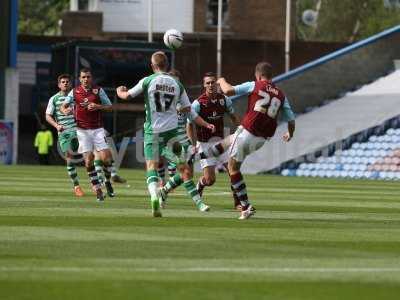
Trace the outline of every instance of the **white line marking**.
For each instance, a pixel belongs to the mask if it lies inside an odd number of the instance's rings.
[[[104,267],[12,267],[2,266],[0,269],[1,272],[65,272],[98,272],[102,271],[111,272],[162,272],[179,273],[190,272],[194,273],[221,272],[248,273],[325,273],[377,273],[400,272],[400,268],[362,268],[358,267],[350,268],[292,268],[288,267],[278,268],[255,268],[245,267],[241,268],[217,267],[202,267],[184,268],[186,267],[178,268],[145,268],[141,267],[137,268],[133,267],[127,267],[123,268],[119,267],[112,267],[108,268]]]

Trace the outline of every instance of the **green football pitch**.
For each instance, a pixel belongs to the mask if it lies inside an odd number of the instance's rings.
[[[115,185],[117,197],[99,204],[89,189],[87,177],[80,167],[79,173],[86,196],[77,200],[73,195],[64,167],[17,166],[11,167],[0,166],[0,299],[282,299],[398,299],[400,294],[400,182],[310,179],[269,176],[246,176],[249,194],[257,210],[255,217],[246,221],[237,221],[238,213],[233,210],[227,175],[219,174],[217,184],[205,191],[205,201],[213,209],[208,213],[199,213],[180,187],[170,198],[162,218],[152,218],[144,179],[144,170],[121,170],[121,175],[127,178],[129,185]]]

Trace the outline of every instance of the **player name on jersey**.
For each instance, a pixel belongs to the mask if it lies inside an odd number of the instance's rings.
[[[175,87],[167,85],[156,84],[156,90],[170,93],[175,93]]]
[[[273,87],[269,85],[268,86],[267,84],[266,91],[275,95],[276,96],[280,95],[279,94],[279,90],[278,89]]]

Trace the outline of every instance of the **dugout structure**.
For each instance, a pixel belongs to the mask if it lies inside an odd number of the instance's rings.
[[[121,85],[132,87],[142,78],[151,74],[151,55],[156,51],[160,50],[165,52],[169,58],[171,67],[174,67],[175,60],[174,53],[162,44],[139,41],[84,41],[80,40],[54,45],[52,48],[52,58],[51,73],[54,81],[52,86],[57,86],[56,77],[63,73],[67,73],[73,76],[73,81],[75,85],[79,84],[78,78],[80,69],[84,67],[91,68],[95,83],[104,89],[113,103],[122,103],[117,97],[115,92],[115,88]],[[144,121],[144,98],[138,98],[133,101],[123,102],[128,104],[125,111],[119,111],[111,113],[105,113],[105,128],[112,136],[117,144],[124,137],[134,136],[136,131],[142,128]]]

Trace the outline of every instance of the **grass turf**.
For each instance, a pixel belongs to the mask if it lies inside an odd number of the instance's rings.
[[[199,213],[181,188],[171,195],[162,219],[152,219],[144,177],[144,171],[122,170],[121,175],[127,178],[129,185],[115,185],[117,197],[102,204],[96,203],[94,195],[90,192],[83,169],[79,170],[81,181],[87,195],[81,199],[74,198],[64,167],[19,166],[13,167],[0,166],[0,299],[273,299],[397,299],[400,292],[400,184],[395,182],[331,180],[264,176],[245,176],[250,196],[258,211],[255,217],[244,222],[237,220],[238,213],[233,211],[227,176],[219,175],[217,185],[205,190],[205,200],[213,209],[208,213]]]

